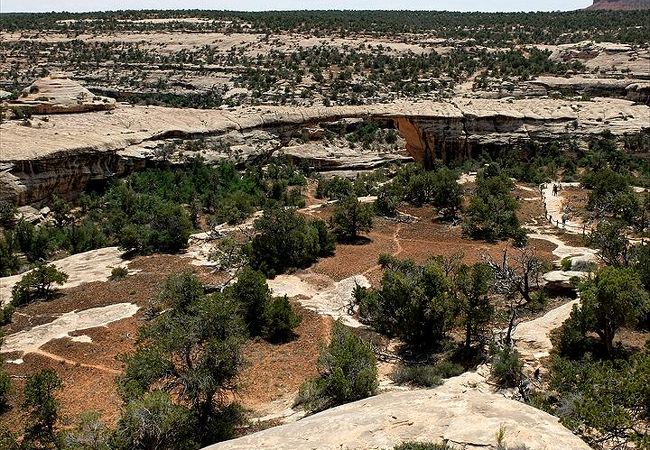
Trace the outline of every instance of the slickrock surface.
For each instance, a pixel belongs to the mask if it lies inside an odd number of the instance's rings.
[[[115,99],[95,95],[76,81],[56,75],[39,79],[24,90],[19,98],[9,103],[10,107],[18,107],[28,110],[33,114],[47,114],[78,113],[92,111],[102,111],[114,109],[116,105]]]
[[[67,337],[73,332],[107,325],[112,322],[133,316],[140,309],[137,305],[130,303],[119,303],[107,306],[66,313],[49,323],[41,325],[10,335],[5,339],[0,351],[4,353],[17,352],[27,353],[36,352],[44,345],[52,340]],[[83,342],[88,340],[81,338]]]
[[[53,262],[58,269],[69,275],[68,281],[64,285],[55,287],[68,288],[78,286],[84,283],[96,281],[106,281],[110,275],[113,268],[120,266],[125,267],[126,263],[120,256],[124,253],[117,247],[106,247],[72,255]],[[19,274],[0,278],[0,306],[8,303],[11,299],[11,291],[13,287],[25,274]]]
[[[452,379],[436,389],[390,392],[334,408],[286,425],[279,426],[247,436],[207,447],[208,450],[272,449],[277,450],[313,450],[391,449],[395,445],[405,441],[418,441],[447,442],[463,449],[496,449],[496,433],[504,427],[506,444],[512,445],[525,444],[529,450],[588,450],[589,446],[559,423],[557,418],[523,403],[508,399],[501,395],[487,392],[471,387],[483,379],[479,374],[468,373]]]
[[[369,288],[370,284],[367,278],[362,275],[358,275],[346,278],[336,283],[325,275],[320,275],[310,274],[301,276],[286,274],[279,275],[266,281],[274,296],[283,296],[294,297],[304,307],[320,314],[330,316],[336,320],[341,319],[345,325],[356,328],[363,325],[350,314],[347,307],[352,303],[354,288],[358,286]]]

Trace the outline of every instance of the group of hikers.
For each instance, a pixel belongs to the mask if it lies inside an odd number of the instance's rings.
[[[549,221],[552,223],[553,221],[552,216],[548,214],[546,207],[546,203],[544,200],[544,191],[547,186],[546,182],[539,185],[539,189],[540,195],[544,204],[545,213],[545,217],[549,217]],[[552,188],[552,195],[557,196],[559,191],[562,189],[562,184],[554,182]],[[562,225],[566,229],[566,223],[569,218],[569,216],[565,211],[561,217]],[[556,220],[556,226],[559,226],[559,220]]]
[[[558,193],[562,188],[561,184],[555,183],[553,183],[552,192],[552,196],[557,196]],[[540,195],[543,200],[543,192],[546,187],[546,183],[543,183],[539,185],[539,189]]]

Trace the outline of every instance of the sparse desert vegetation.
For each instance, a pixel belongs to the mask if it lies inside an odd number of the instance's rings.
[[[559,13],[472,13],[393,11],[308,11],[255,13],[187,10],[88,13],[4,14],[0,17],[0,133],[0,447],[10,449],[111,449],[377,448],[451,450],[468,445],[494,449],[643,449],[649,447],[650,255],[648,244],[650,201],[649,45],[647,11],[590,10]]]

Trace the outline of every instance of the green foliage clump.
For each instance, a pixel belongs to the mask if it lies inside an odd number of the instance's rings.
[[[28,416],[21,445],[24,448],[47,449],[61,448],[61,437],[55,428],[60,417],[59,410],[59,403],[55,396],[55,391],[61,388],[62,382],[53,370],[43,370],[28,377],[24,390],[24,401],[23,406],[28,412]]]
[[[596,272],[594,278],[583,282],[580,286],[581,305],[574,307],[567,325],[565,325],[566,333],[576,333],[569,326],[580,326],[577,331],[581,333],[592,331],[598,336],[605,352],[608,357],[612,357],[614,353],[614,339],[617,332],[622,326],[633,326],[641,320],[650,310],[650,296],[644,288],[638,275],[632,268],[604,267]],[[568,334],[565,338],[570,341]]]
[[[469,350],[474,343],[481,344],[485,342],[486,327],[494,316],[494,308],[490,302],[488,295],[491,292],[494,279],[494,273],[488,264],[481,263],[477,263],[471,266],[462,265],[458,268],[455,280],[455,288],[457,297],[459,298],[465,326],[465,349]]]
[[[643,244],[639,245],[636,245],[631,248],[630,255],[630,265],[637,273],[645,289],[650,291],[650,246]]]
[[[114,434],[112,430],[102,421],[98,412],[92,411],[88,411],[81,414],[77,423],[73,429],[67,430],[63,432],[64,450],[107,450],[120,449],[119,440],[117,433]]]
[[[0,306],[0,326],[2,326],[11,323],[12,317],[15,310],[15,306],[10,303],[3,307]]]
[[[507,345],[499,349],[496,349],[492,358],[491,375],[501,388],[514,387],[519,385],[523,378],[523,363],[517,350]]]
[[[18,257],[15,253],[13,234],[5,232],[0,237],[0,276],[9,276],[17,272],[20,267],[20,262]]]
[[[570,257],[566,257],[562,259],[560,264],[562,272],[563,271],[570,271],[572,267],[572,261]]]
[[[293,309],[286,295],[285,296],[273,298],[267,305],[264,312],[265,323],[263,333],[267,338],[273,341],[282,341],[286,340],[293,334],[293,330],[300,324],[301,318]]]
[[[394,217],[397,213],[397,209],[403,198],[403,193],[401,188],[395,183],[390,183],[384,185],[379,189],[375,203],[375,209],[377,214],[389,217]]]
[[[299,324],[301,319],[293,310],[286,296],[277,298],[272,298],[264,276],[261,272],[256,271],[249,267],[245,267],[239,274],[237,282],[229,289],[228,293],[241,304],[248,330],[251,336],[264,336],[271,340],[278,341],[284,340],[291,336],[294,328]]]
[[[430,171],[426,171],[414,165],[408,165],[401,168],[392,184],[398,186],[405,186],[403,195],[406,200],[418,206],[428,204],[439,210],[447,218],[454,218],[462,205],[463,188],[457,183],[458,173],[446,167],[441,167]]]
[[[318,361],[319,376],[304,383],[301,387],[297,402],[304,405],[309,411],[316,412],[337,405],[365,398],[374,394],[378,385],[377,376],[376,358],[369,346],[347,328],[339,322],[336,322],[332,330],[331,344],[322,351]]]
[[[585,175],[582,180],[582,184],[591,190],[588,200],[587,208],[596,212],[601,216],[607,213],[614,217],[625,221],[631,225],[640,211],[640,204],[638,198],[631,188],[628,177],[609,167],[606,167],[599,170],[592,171]]]
[[[630,244],[626,236],[626,227],[622,222],[618,221],[603,220],[599,222],[595,230],[590,233],[588,237],[589,245],[598,248],[600,251],[598,255],[607,265],[618,266],[627,266],[630,258]]]
[[[511,196],[510,192],[514,186],[511,180],[498,168],[494,166],[490,166],[480,172],[477,178],[477,188],[476,193],[472,198],[466,212],[463,227],[464,232],[474,238],[495,241],[511,237],[521,240],[521,228],[516,213],[519,206],[517,200]]]
[[[299,268],[310,266],[319,256],[330,254],[333,246],[330,234],[324,226],[315,222],[309,222],[302,216],[290,209],[278,208],[271,208],[265,210],[261,218],[256,221],[254,226],[258,233],[253,239],[251,245],[251,264],[253,268],[261,271],[268,276],[273,276],[295,266]]]
[[[430,260],[421,267],[409,260],[400,261],[392,257],[383,255],[379,260],[385,269],[379,290],[360,290],[356,293],[360,316],[363,321],[370,324],[377,330],[399,338],[410,346],[422,348],[433,348],[439,345],[452,326],[457,307],[453,297],[453,287],[438,261]]]
[[[63,285],[67,280],[69,276],[58,269],[53,264],[47,265],[43,263],[39,263],[33,270],[24,275],[18,283],[16,283],[12,289],[12,305],[19,306],[25,304],[35,299],[49,299],[53,293],[53,284]]]
[[[650,416],[650,385],[647,381],[650,377],[650,355],[647,350],[641,350],[628,358],[602,361],[595,360],[587,356],[579,360],[571,360],[556,356],[551,365],[551,393],[544,401],[545,408],[558,417],[565,426],[580,433],[588,443],[603,445],[613,445],[629,444],[641,449],[648,445],[648,435],[643,431],[644,423]]]
[[[127,277],[128,275],[128,269],[124,267],[120,266],[119,266],[112,269],[110,274],[109,279],[113,281],[118,281],[123,279]]]
[[[11,391],[11,380],[9,374],[5,371],[4,366],[4,362],[2,358],[0,358],[0,413],[2,413],[7,406],[8,396]],[[2,334],[0,334],[0,345],[2,344],[3,338]]]
[[[234,423],[239,420],[233,415],[236,411],[226,400],[236,387],[236,377],[244,362],[241,347],[245,339],[246,325],[240,314],[240,305],[227,295],[220,293],[205,296],[198,279],[188,274],[171,278],[160,295],[161,312],[152,322],[141,329],[135,353],[122,357],[126,363],[126,369],[120,380],[120,388],[126,404],[126,411],[133,402],[143,402],[147,394],[160,391],[173,395],[178,405],[188,410],[195,420],[193,439],[203,446],[231,436]],[[188,415],[178,413],[176,408],[170,411],[164,404],[164,396],[154,398],[164,406],[160,411],[167,411],[182,422],[169,424],[171,430],[183,430],[187,425]],[[165,418],[156,418],[159,422]]]
[[[331,218],[331,222],[334,233],[342,239],[348,240],[352,240],[358,237],[359,232],[367,232],[371,230],[373,225],[372,220],[374,213],[372,204],[362,204],[354,195],[341,200],[337,203]]]
[[[200,448],[199,444],[195,439],[195,432],[197,425],[196,416],[187,408],[173,403],[168,393],[160,391],[153,391],[127,404],[118,421],[113,440],[113,446],[119,449],[150,449],[173,450],[182,448],[190,450]]]
[[[262,273],[249,267],[244,267],[240,272],[236,283],[230,288],[232,296],[241,304],[243,314],[251,336],[259,336],[266,325],[265,315],[267,306],[271,301],[271,293],[266,283],[266,279]]]
[[[17,246],[25,255],[30,262],[35,262],[46,258],[49,254],[52,244],[52,240],[49,235],[47,227],[36,227],[32,224],[24,220],[20,220],[13,231],[13,237]]]
[[[350,179],[336,176],[328,179],[320,178],[317,185],[316,194],[317,198],[328,198],[333,200],[336,199],[341,200],[354,194],[354,184]]]
[[[422,442],[406,442],[393,447],[393,450],[452,450],[454,449],[446,444],[441,444]]]
[[[443,361],[432,365],[428,364],[410,365],[400,365],[395,369],[391,375],[391,379],[398,384],[406,384],[421,387],[433,387],[442,384],[444,378],[448,378],[462,374],[465,370],[463,366],[449,361]]]

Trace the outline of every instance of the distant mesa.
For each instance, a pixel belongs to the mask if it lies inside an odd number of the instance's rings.
[[[9,108],[19,108],[33,114],[50,114],[73,113],[108,110],[116,108],[115,99],[95,95],[76,81],[57,75],[51,75],[37,80],[31,85],[23,90],[20,96],[15,100],[9,102]]]
[[[594,0],[593,4],[586,9],[599,10],[643,10],[650,9],[650,0]]]

